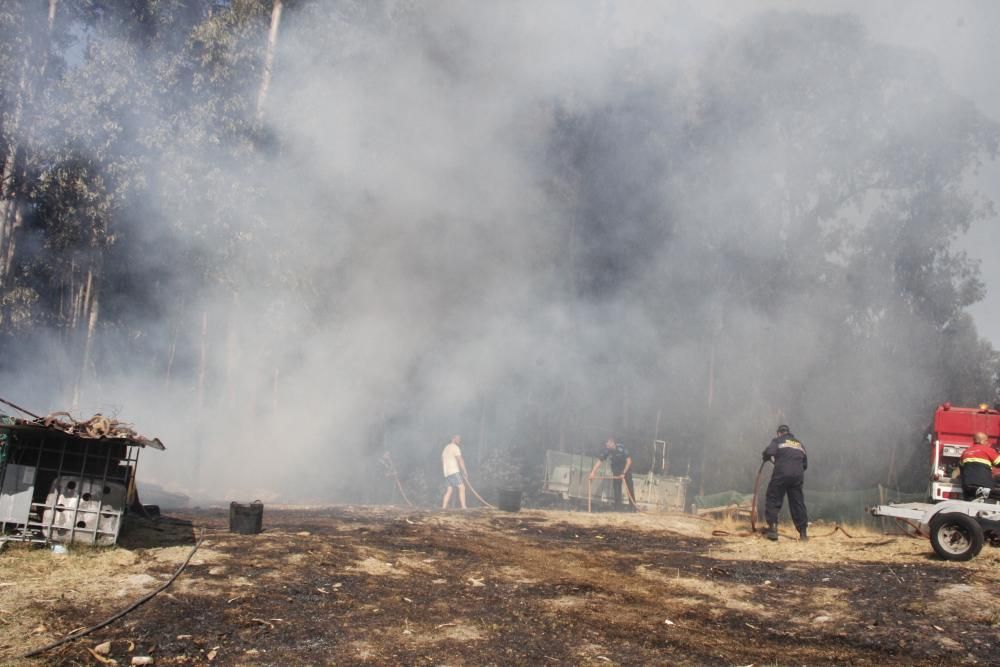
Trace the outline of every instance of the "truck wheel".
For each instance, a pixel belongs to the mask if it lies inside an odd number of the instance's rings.
[[[953,512],[936,515],[930,522],[930,537],[933,548],[939,557],[945,560],[958,561],[968,561],[978,555],[984,545],[984,536],[983,529],[976,520],[965,514]]]

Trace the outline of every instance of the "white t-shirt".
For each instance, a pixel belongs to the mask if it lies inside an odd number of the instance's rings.
[[[460,473],[458,458],[462,455],[459,447],[454,443],[448,443],[444,448],[442,455],[443,472],[445,477],[453,474]]]

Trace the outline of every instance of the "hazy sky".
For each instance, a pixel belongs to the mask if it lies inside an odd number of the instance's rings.
[[[761,0],[741,3],[724,0],[705,0],[699,5],[711,20],[728,24],[762,9],[797,10],[819,13],[850,13],[860,16],[874,39],[932,53],[939,61],[944,78],[956,91],[974,101],[985,114],[1000,121],[1000,79],[994,74],[1000,52],[997,37],[1000,32],[1000,3],[993,0],[802,0]],[[971,308],[981,335],[992,341],[994,347],[1000,347],[1000,218],[980,221],[959,244],[973,257],[981,261],[983,278],[987,289],[986,298]],[[1000,165],[984,165],[978,188],[1000,206]]]

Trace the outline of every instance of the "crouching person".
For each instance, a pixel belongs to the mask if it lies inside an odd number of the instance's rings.
[[[997,488],[995,477],[1000,470],[1000,455],[995,448],[989,444],[988,436],[982,432],[978,432],[973,437],[973,444],[962,453],[960,461],[960,474],[964,498],[970,500],[978,498],[985,499],[1000,499],[1000,488]]]

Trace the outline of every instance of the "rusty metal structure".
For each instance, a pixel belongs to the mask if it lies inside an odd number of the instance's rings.
[[[129,425],[98,415],[84,422],[76,422],[66,413],[55,413],[44,418],[25,420],[4,416],[0,418],[0,541],[19,541],[41,543],[84,544],[106,546],[116,544],[129,505],[136,500],[135,478],[140,450],[149,447],[164,451],[164,445],[157,439],[150,440],[136,434]]]
[[[542,490],[547,493],[558,494],[565,500],[572,499],[604,504],[613,502],[610,465],[605,462],[598,476],[588,488],[588,476],[597,458],[584,455],[548,450],[546,454],[545,476]],[[651,471],[643,474],[633,473],[637,504],[646,510],[683,511],[690,478],[656,474]]]

